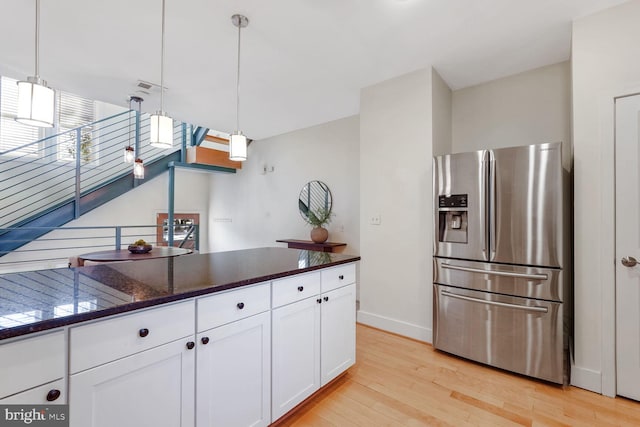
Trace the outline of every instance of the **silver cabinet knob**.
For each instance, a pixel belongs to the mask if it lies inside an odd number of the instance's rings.
[[[637,265],[639,263],[638,262],[634,257],[628,256],[630,257],[623,257],[621,261],[622,264],[626,267],[633,267]]]

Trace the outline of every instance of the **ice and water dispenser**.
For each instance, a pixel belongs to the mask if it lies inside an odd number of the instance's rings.
[[[438,217],[439,242],[463,243],[467,243],[468,235],[467,229],[468,223],[468,198],[467,194],[460,194],[456,195],[439,195]]]

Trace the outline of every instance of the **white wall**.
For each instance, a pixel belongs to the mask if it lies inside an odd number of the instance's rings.
[[[453,144],[453,152],[458,152],[563,141],[563,164],[566,170],[570,170],[571,152],[571,119],[570,115],[571,93],[571,72],[570,63],[566,61],[453,92]]]
[[[614,222],[613,97],[640,91],[640,56],[637,51],[640,38],[640,1],[635,0],[576,21],[573,27],[573,106],[575,239],[575,364],[572,374],[572,384],[610,395],[615,394],[615,331],[614,314],[615,310],[614,239]]]
[[[360,308],[357,318],[360,322],[425,341],[431,341],[432,306],[432,200],[431,170],[432,166],[432,121],[431,70],[421,70],[365,88],[361,91],[360,138],[360,235],[362,259],[360,265]],[[376,214],[381,216],[381,225],[371,225],[369,219]]]
[[[154,225],[156,221],[156,214],[168,211],[168,173],[164,173],[100,207],[65,225],[64,227],[85,227],[127,225]],[[200,229],[200,252],[209,252],[207,239],[208,227],[209,191],[210,174],[177,169],[175,186],[176,190],[175,205],[175,212],[199,213],[202,223]],[[71,249],[52,252],[43,252],[37,256],[44,257],[67,257],[79,255],[84,252],[107,249],[101,248],[78,249],[77,246],[88,246],[96,243],[89,240],[73,240],[64,242],[60,240],[47,241],[42,239],[58,239],[71,237],[113,235],[113,231],[82,230],[77,232],[59,231],[49,233],[40,239],[21,247],[19,251],[5,255],[0,260],[2,264],[23,260],[26,258],[23,251],[47,248],[60,248],[67,244]],[[46,268],[66,266],[66,263],[50,263],[44,265],[38,264],[37,268]],[[123,238],[122,244],[133,242],[135,237]],[[154,229],[139,229],[140,233],[155,233]],[[15,266],[8,265],[0,268],[0,272],[15,268]],[[145,237],[145,240],[155,240],[155,237]],[[21,265],[28,268],[30,265]]]
[[[452,153],[452,112],[452,91],[435,69],[432,69],[432,116],[433,120],[432,131],[432,143],[433,145],[432,154],[434,156]]]
[[[275,240],[288,238],[308,240],[311,227],[303,221],[298,210],[298,196],[304,184],[312,180],[320,180],[328,185],[332,194],[334,215],[330,224],[326,227],[329,231],[329,241],[348,243],[343,253],[360,254],[359,208],[359,161],[358,157],[359,123],[357,115],[320,125],[253,142],[249,147],[248,159],[236,175],[217,175],[211,177],[211,196],[209,225],[211,230],[209,246],[213,252],[257,247],[287,246]],[[265,166],[270,170],[266,173],[262,173]]]

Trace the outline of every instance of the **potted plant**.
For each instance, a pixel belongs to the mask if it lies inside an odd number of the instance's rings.
[[[310,235],[312,241],[316,243],[324,243],[328,237],[328,230],[324,226],[330,223],[333,213],[329,210],[323,207],[315,209],[315,211],[309,210],[304,218],[307,223],[313,226]]]

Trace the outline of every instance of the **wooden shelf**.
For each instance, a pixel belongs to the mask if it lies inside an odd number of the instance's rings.
[[[348,244],[337,242],[332,242],[316,243],[312,241],[292,239],[280,239],[275,242],[287,243],[289,248],[309,250],[315,251],[328,252],[334,252],[334,249],[346,246]]]

